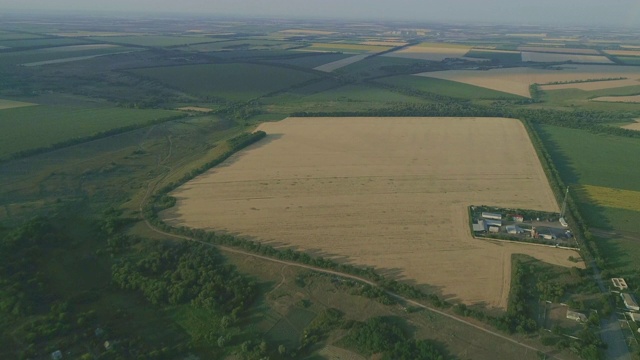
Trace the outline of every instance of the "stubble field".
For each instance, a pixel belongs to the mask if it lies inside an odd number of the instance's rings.
[[[498,118],[289,118],[279,122],[262,124],[259,129],[268,133],[268,137],[175,191],[177,205],[162,215],[169,224],[224,231],[254,238],[276,246],[292,247],[347,262],[374,267],[384,274],[440,292],[447,298],[505,309],[509,292],[512,254],[522,253],[556,265],[575,266],[567,257],[578,256],[576,252],[544,247],[473,239],[469,234],[467,208],[471,203],[559,211],[524,127],[518,120]]]

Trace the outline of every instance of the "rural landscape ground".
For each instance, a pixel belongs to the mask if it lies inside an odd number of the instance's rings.
[[[0,13],[0,358],[157,359],[640,359],[638,324],[618,293],[640,294],[640,168],[636,164],[640,151],[640,32],[581,28],[448,25],[444,24],[236,19],[193,17],[87,19],[83,17]],[[532,228],[526,242],[503,232],[494,240],[472,231],[469,206],[505,207],[504,222],[522,213],[539,228],[558,226],[570,248],[544,243]],[[624,277],[629,289],[614,288],[612,277]],[[573,312],[583,315],[582,322],[566,317]]]

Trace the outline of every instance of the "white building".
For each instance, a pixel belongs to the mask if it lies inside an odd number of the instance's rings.
[[[587,320],[587,318],[585,314],[578,312],[573,311],[571,310],[567,310],[567,313],[566,318],[580,322],[586,322]]]
[[[523,229],[515,225],[507,225],[506,228],[507,233],[510,234],[519,234],[523,233]]]
[[[481,216],[485,219],[501,220],[502,219],[502,215],[497,213],[483,212],[482,212]]]
[[[624,278],[612,278],[611,280],[613,284],[613,286],[621,290],[625,290],[628,289],[628,286]]]
[[[622,293],[620,294],[627,309],[635,311],[640,311],[640,307],[635,300],[631,294],[626,293]]]

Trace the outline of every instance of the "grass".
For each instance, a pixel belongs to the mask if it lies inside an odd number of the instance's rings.
[[[365,78],[380,76],[387,76],[393,74],[389,69],[391,67],[405,67],[409,68],[415,65],[426,65],[430,63],[428,61],[393,57],[383,56],[376,56],[374,57],[370,57],[337,70],[336,73],[344,74]]]
[[[161,118],[176,115],[177,112],[161,110],[138,110],[106,107],[100,108],[75,108],[52,106],[33,106],[19,108],[7,109],[0,112],[0,141],[3,145],[0,149],[0,158],[22,151],[50,146],[70,139],[86,137],[102,132],[121,127],[146,123]]]
[[[318,78],[316,75],[300,71],[265,65],[251,64],[208,64],[204,65],[198,65],[152,68],[135,70],[131,72],[156,80],[189,93],[205,96],[220,98],[227,100],[244,101],[277,91],[284,90],[298,84]]]
[[[623,63],[623,64],[628,65],[640,65],[640,57],[619,56],[618,56],[614,57]]]
[[[597,205],[601,206],[628,210],[636,212],[640,212],[640,192],[636,191],[624,190],[612,188],[589,185],[581,185],[575,192],[580,198],[591,199],[591,201]]]
[[[5,31],[0,31],[0,41],[9,40],[35,39],[43,37],[45,36],[40,35],[24,33],[17,33]]]
[[[409,75],[400,76],[385,78],[377,80],[383,83],[401,87],[405,87],[438,94],[451,97],[463,99],[523,99],[523,97],[498,91],[457,82],[452,81],[426,77]]]
[[[304,56],[289,58],[275,59],[270,61],[277,63],[296,66],[308,68],[314,68],[318,66],[340,60],[350,56],[346,54],[330,53],[305,53],[309,56]]]
[[[282,344],[291,349],[300,345],[300,340],[303,334],[303,330],[316,316],[316,314],[310,311],[294,307],[287,312],[286,316],[282,317],[265,335],[269,340],[275,343]]]
[[[227,51],[234,50],[232,51],[245,50],[285,50],[293,47],[300,46],[300,45],[294,42],[271,40],[253,39],[249,39],[225,41],[221,41],[214,39],[209,39],[209,41],[216,41],[210,43],[190,45],[182,49],[189,51],[207,52],[218,51]]]
[[[7,100],[5,99],[0,99],[0,110],[2,110],[21,107],[32,106],[36,105],[36,104],[18,101]]]
[[[214,40],[204,37],[171,36],[149,35],[139,36],[118,36],[96,37],[90,37],[89,39],[96,41],[136,46],[153,47],[166,47],[202,43],[214,41]]]
[[[543,91],[542,94],[543,105],[534,105],[537,106],[548,107],[569,108],[578,106],[583,109],[606,111],[638,111],[638,104],[628,103],[617,103],[597,101],[589,101],[592,99],[605,96],[627,96],[640,94],[640,86],[626,86],[624,87],[588,91],[577,89],[567,89]]]

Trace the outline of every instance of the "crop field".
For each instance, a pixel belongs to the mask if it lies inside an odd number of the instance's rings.
[[[522,99],[522,97],[508,93],[497,91],[453,81],[424,77],[425,76],[402,75],[403,76],[390,77],[378,80],[380,82],[393,85],[412,88],[456,98],[471,99]]]
[[[593,55],[597,55],[601,54],[596,50],[592,49],[568,48],[549,47],[531,46],[521,46],[517,48],[520,51],[532,52],[545,53],[572,54]]]
[[[304,50],[309,51],[328,51],[350,53],[373,53],[385,51],[390,49],[390,46],[384,46],[364,45],[360,44],[340,43],[312,43],[309,47],[305,47]]]
[[[417,45],[401,49],[401,50],[385,54],[383,56],[425,60],[432,61],[441,61],[447,58],[463,58],[471,48],[467,46],[451,44],[429,43],[422,43]]]
[[[178,114],[177,112],[162,110],[138,110],[119,108],[77,108],[49,106],[33,106],[0,110],[0,151],[0,159],[16,152],[50,146],[65,141],[76,138],[91,136],[97,133],[121,127],[138,124],[143,124],[153,120]]]
[[[547,85],[543,85],[539,88],[546,91],[551,90],[576,89],[587,91],[592,91],[608,89],[613,89],[634,86],[640,86],[640,79],[632,79],[611,80],[601,81],[584,82],[561,84]]]
[[[640,95],[633,95],[631,96],[614,96],[600,97],[592,99],[592,101],[613,102],[637,103],[640,103]]]
[[[640,57],[640,50],[605,50],[604,52],[610,55],[618,56],[622,56],[622,57],[626,56],[633,57]]]
[[[149,35],[141,35],[139,36],[109,36],[89,37],[89,39],[96,41],[100,41],[119,44],[138,46],[157,47],[161,47],[176,46],[209,42],[213,41],[211,38],[190,36],[171,36]]]
[[[325,64],[319,66],[314,68],[316,70],[326,72],[331,72],[338,69],[352,64],[362,60],[366,58],[370,54],[361,54],[355,55],[350,57],[338,60]]]
[[[618,56],[617,59],[627,65],[640,65],[640,57],[624,57]]]
[[[152,68],[133,70],[133,73],[156,80],[189,93],[218,97],[229,100],[249,100],[272,92],[286,89],[294,85],[317,78],[317,76],[306,72],[266,65],[248,64],[206,64],[202,65],[194,65]]]
[[[640,212],[640,191],[636,191],[617,189],[613,188],[589,185],[582,185],[577,190],[578,196],[589,199],[596,205]]]
[[[302,46],[298,43],[287,41],[268,40],[258,39],[226,40],[208,38],[210,42],[191,44],[180,49],[189,51],[206,52],[236,51],[249,50],[285,50],[293,47]]]
[[[471,238],[468,229],[467,205],[480,203],[511,207],[558,211],[558,207],[524,128],[518,120],[494,118],[290,118],[279,122],[262,124],[259,128],[270,134],[267,139],[230,158],[227,162],[186,184],[172,193],[177,199],[177,206],[162,213],[165,220],[173,225],[218,230],[255,238],[277,246],[292,247],[341,261],[374,267],[384,274],[423,286],[448,298],[469,303],[482,303],[489,307],[505,308],[509,291],[512,253],[523,253],[547,262],[568,267],[577,265],[567,259],[576,252],[546,247],[490,242]]]
[[[10,100],[0,99],[0,110],[10,109],[15,108],[31,106],[38,105],[32,103],[17,101]]]
[[[277,33],[291,35],[328,35],[335,34],[335,32],[323,30],[303,29],[289,29],[285,30],[282,30]]]
[[[533,83],[542,84],[564,81],[572,81],[593,79],[626,77],[632,81],[640,78],[640,68],[604,65],[574,65],[570,66],[562,66],[555,70],[524,67],[514,68],[494,69],[486,71],[470,70],[455,70],[423,73],[417,75],[454,81],[518,95],[525,97],[530,97],[529,88]],[[561,86],[569,85],[573,88],[580,88],[587,85],[592,86],[606,86],[606,81],[591,83],[565,84]]]
[[[0,41],[9,40],[33,39],[40,38],[44,36],[39,35],[23,33],[17,33],[5,31],[0,31]]]
[[[347,54],[331,53],[314,53],[304,52],[301,54],[307,54],[311,56],[302,56],[298,57],[277,59],[271,60],[272,62],[280,64],[284,64],[308,68],[313,68],[340,60],[350,57],[351,56]]]
[[[613,62],[605,56],[589,55],[564,54],[554,53],[531,52],[522,52],[522,62],[539,62],[543,63],[548,62],[563,62],[586,63],[609,64]]]
[[[473,49],[468,52],[465,55],[466,58],[476,58],[494,60],[500,61],[504,63],[517,63],[521,62],[521,53],[518,51],[496,50]]]

